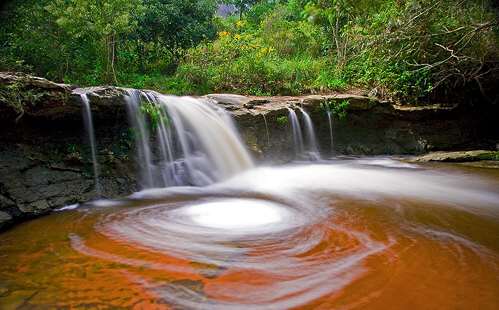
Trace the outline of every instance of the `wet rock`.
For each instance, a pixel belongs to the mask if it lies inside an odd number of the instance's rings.
[[[174,310],[186,309],[181,305],[177,305],[174,300],[188,300],[194,302],[202,303],[206,301],[206,296],[204,292],[204,283],[201,281],[192,280],[188,279],[183,279],[181,280],[175,280],[170,282],[155,289],[156,293],[163,298],[165,302],[171,305]]]
[[[50,208],[50,207],[46,200],[41,200],[33,202],[27,205],[22,205],[18,208],[24,213],[43,214],[49,212]]]
[[[251,100],[250,98],[245,96],[233,94],[208,94],[210,95],[206,95],[206,97],[213,100],[217,103],[221,105],[225,105],[228,106],[232,105],[241,107],[245,104],[248,104]]]
[[[12,217],[11,215],[5,212],[1,211],[0,212],[0,227],[1,229],[4,225],[5,226],[11,222],[13,218]]]
[[[475,150],[471,151],[444,152],[436,152],[430,153],[426,155],[415,158],[413,161],[418,162],[455,162],[459,163],[466,162],[470,162],[486,160],[495,160],[499,161],[499,152],[495,151],[481,150]]]
[[[55,83],[45,79],[21,73],[10,73],[0,72],[0,92],[4,100],[0,102],[0,120],[9,121],[17,121],[25,116],[47,119],[67,117],[75,113],[75,111],[79,111],[79,107],[72,105],[68,99],[74,87],[69,85]],[[11,98],[16,98],[22,105],[12,103],[16,100],[9,101]]]
[[[7,295],[9,291],[9,289],[5,287],[0,286],[0,297],[3,297]]]
[[[15,205],[15,202],[8,198],[0,194],[0,209],[10,207]]]

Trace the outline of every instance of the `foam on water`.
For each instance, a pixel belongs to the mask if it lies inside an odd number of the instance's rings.
[[[180,216],[187,216],[196,224],[206,227],[217,229],[244,232],[249,233],[266,231],[264,232],[275,231],[283,222],[286,223],[290,216],[290,212],[286,207],[266,201],[247,199],[224,199],[191,205],[180,209],[177,213]]]
[[[429,170],[421,166],[411,167],[389,160],[369,159],[353,159],[303,165],[299,164],[277,167],[262,167],[250,170],[219,183],[203,187],[178,187],[144,190],[120,201],[100,200],[84,204],[69,227],[68,235],[72,249],[89,259],[110,264],[95,273],[125,277],[127,287],[138,287],[152,296],[159,302],[181,309],[247,310],[260,309],[286,309],[304,306],[313,308],[318,300],[331,301],[358,284],[358,292],[366,292],[366,299],[359,298],[341,304],[347,306],[368,303],[378,292],[379,284],[399,275],[392,270],[409,272],[403,283],[410,282],[418,273],[431,275],[431,279],[420,278],[413,283],[425,285],[427,280],[449,287],[445,279],[461,279],[464,270],[472,270],[468,278],[475,278],[477,264],[494,273],[499,266],[494,236],[499,218],[499,197],[497,181],[450,170]],[[444,270],[450,265],[448,277],[439,278],[427,268],[440,268]],[[484,235],[468,230],[470,226],[480,227]],[[190,285],[202,283],[204,289]],[[70,263],[85,261],[78,257]],[[401,256],[408,260],[400,264]],[[89,281],[77,278],[70,281]],[[401,283],[391,284],[398,289]],[[455,284],[462,287],[466,282]]]

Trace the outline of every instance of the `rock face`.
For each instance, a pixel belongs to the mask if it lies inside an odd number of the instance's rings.
[[[0,229],[13,222],[45,214],[58,207],[90,200],[97,197],[94,186],[91,157],[83,122],[78,89],[72,86],[56,84],[43,79],[22,75],[0,74]],[[122,102],[115,99],[123,97],[123,90],[111,88],[86,89],[91,95],[96,133],[98,138],[99,162],[103,164],[101,182],[104,188],[103,197],[114,197],[126,195],[135,190],[135,175],[133,163],[129,156],[133,153],[133,141],[127,125],[127,118]]]
[[[279,121],[282,117],[287,118],[289,108],[303,107],[313,119],[322,154],[326,156],[333,154],[366,155],[395,154],[419,154],[439,150],[473,149],[480,148],[494,149],[499,133],[499,126],[495,125],[494,115],[497,115],[497,107],[492,107],[487,110],[454,105],[400,106],[374,98],[345,94],[293,97],[251,97],[218,94],[206,96],[232,112],[249,146],[264,159],[277,160],[287,160],[292,153],[293,146],[290,136],[291,131],[288,124]],[[334,147],[331,151],[329,124],[323,103],[333,104],[347,101],[346,117],[342,119],[333,118],[333,133]]]
[[[89,96],[94,122],[98,160],[102,169],[100,180],[106,197],[115,197],[127,195],[136,189],[136,176],[134,164],[134,142],[125,110],[126,89],[112,87],[79,88],[69,85],[57,84],[44,79],[21,74],[0,73],[0,227],[15,221],[47,213],[55,208],[74,203],[87,201],[96,197],[94,186],[89,148],[82,118],[80,94],[85,92]],[[292,97],[250,97],[228,94],[212,94],[205,97],[232,113],[246,143],[257,159],[264,161],[284,161],[292,159],[293,149],[291,131],[287,122],[288,108],[303,107],[313,119],[321,150],[324,156],[331,155],[329,124],[324,106],[347,101],[346,117],[342,119],[333,118],[334,154],[416,154],[439,150],[493,148],[499,136],[499,129],[494,120],[498,108],[479,109],[456,105],[402,106],[368,97],[345,94]]]

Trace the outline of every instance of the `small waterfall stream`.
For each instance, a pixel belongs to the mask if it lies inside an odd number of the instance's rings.
[[[135,90],[128,90],[128,109],[129,117],[136,132],[135,136],[137,147],[139,166],[142,178],[141,187],[146,188],[185,185],[193,185],[202,186],[228,178],[253,166],[253,162],[243,144],[228,113],[207,100],[185,97],[168,96],[153,92],[146,92]],[[149,130],[147,126],[147,118],[154,118],[154,122],[148,122],[154,127]],[[157,137],[156,142],[152,144],[150,130]]]
[[[203,186],[227,179],[254,166],[251,158],[243,143],[229,113],[208,100],[189,97],[180,97],[163,95],[155,92],[128,89],[126,99],[127,111],[136,147],[136,158],[139,184],[142,189],[189,185]],[[299,160],[316,160],[320,159],[314,127],[311,117],[302,107],[298,107],[302,115],[301,120],[292,108],[288,108],[295,155]],[[86,94],[80,94],[85,124],[88,134],[92,155],[96,191],[100,196],[101,188],[99,181],[99,166],[97,160],[95,138],[89,99]],[[267,142],[270,146],[270,135],[266,116],[262,115],[264,119]]]
[[[152,164],[152,156],[149,144],[149,135],[146,126],[146,119],[140,108],[141,98],[142,92],[135,90],[129,90],[128,93],[129,97],[127,99],[127,110],[129,117],[132,126],[137,149],[137,163],[139,167],[140,179],[140,184],[145,188],[150,188],[154,186],[153,173],[154,168]]]
[[[267,121],[266,116],[265,114],[262,114],[264,121],[266,131],[267,145],[268,146],[270,146],[270,136],[269,129]]]
[[[303,152],[304,154],[304,149],[303,136],[300,124],[297,116],[295,111],[293,109],[289,108],[288,107],[289,115],[289,119],[291,126],[293,138],[295,156],[297,157],[302,156]]]
[[[334,153],[334,148],[333,131],[333,127],[332,112],[329,108],[327,111],[328,122],[329,126],[330,140],[330,147],[331,155],[334,156],[335,152]]]
[[[94,179],[95,185],[95,189],[99,197],[101,193],[101,188],[99,180],[99,167],[96,154],[96,146],[94,130],[93,121],[90,104],[87,94],[80,94],[82,104],[84,125],[88,136],[91,149],[91,155],[93,166]]]
[[[304,130],[306,134],[307,140],[307,150],[306,148],[307,154],[311,160],[316,160],[320,159],[320,155],[318,149],[317,141],[315,133],[315,131],[312,120],[310,116],[304,109],[300,107],[299,109],[301,112],[303,116],[304,124],[305,125]]]
[[[294,145],[294,149],[296,158],[301,159],[312,160],[316,160],[320,159],[320,155],[318,150],[316,138],[314,129],[312,121],[308,113],[300,107],[299,109],[303,116],[304,127],[302,131],[302,128],[300,122],[296,113],[292,108],[288,108],[289,114],[289,120],[291,124]],[[304,138],[303,132],[305,132],[305,136]]]

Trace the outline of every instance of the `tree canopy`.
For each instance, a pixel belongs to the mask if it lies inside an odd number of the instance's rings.
[[[196,93],[224,91],[252,94],[288,94],[328,92],[357,87],[376,95],[413,101],[447,97],[464,91],[484,95],[493,102],[495,83],[499,75],[499,16],[497,3],[491,0],[450,1],[436,0],[175,0],[26,0],[15,0],[6,5],[2,14],[0,38],[0,69],[31,72],[54,80],[87,85],[106,83],[140,88],[145,87],[173,93]],[[215,14],[221,3],[233,5],[240,11],[236,16],[220,17]]]

